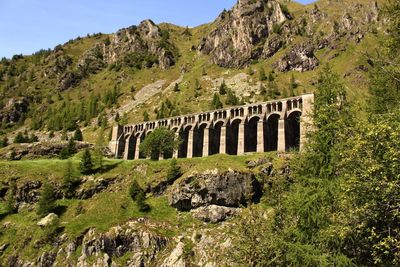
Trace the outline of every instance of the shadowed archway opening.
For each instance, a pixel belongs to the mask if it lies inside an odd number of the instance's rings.
[[[285,123],[285,137],[286,151],[291,150],[299,150],[300,148],[300,122],[301,112],[298,111],[294,111],[286,118]]]
[[[124,136],[122,135],[121,135],[117,142],[116,149],[116,158],[122,158],[124,156],[125,142],[126,141]]]
[[[203,124],[198,127],[196,127],[194,132],[193,139],[193,157],[202,157],[203,152],[204,134],[204,129],[205,129],[207,125],[205,124]],[[205,156],[207,156],[206,154]]]
[[[189,132],[191,128],[191,125],[180,132],[179,135],[181,139],[182,142],[181,143],[178,152],[178,158],[187,158],[188,146],[188,142]]]
[[[127,148],[128,149],[127,154],[127,159],[129,160],[133,160],[134,158],[136,146],[136,139],[134,135],[130,135],[127,139],[126,141],[128,145]]]
[[[143,143],[144,139],[145,141],[146,135],[145,133],[142,133],[139,138],[140,138],[141,142],[139,143]],[[139,150],[139,159],[145,159],[146,157],[143,152]]]
[[[226,149],[227,154],[232,155],[237,155],[238,151],[238,139],[239,129],[239,125],[241,122],[241,120],[237,120],[239,119],[232,121],[230,125],[227,128],[227,132]]]
[[[277,151],[278,147],[278,128],[280,116],[277,114],[271,114],[273,115],[269,116],[265,124],[264,125],[264,151],[268,152],[271,151]]]
[[[221,133],[221,129],[223,125],[223,122],[219,122],[215,124],[213,128],[210,128],[209,137],[210,135],[209,144],[209,155],[213,155],[216,154],[221,153],[220,149]]]
[[[261,120],[257,117],[253,117],[253,118],[249,120],[249,121],[245,127],[244,136],[245,140],[244,141],[245,148],[245,152],[256,152],[257,150],[257,130],[258,122]]]

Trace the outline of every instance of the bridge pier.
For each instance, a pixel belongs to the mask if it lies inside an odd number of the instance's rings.
[[[210,132],[208,127],[207,127],[205,128],[204,128],[203,145],[202,156],[204,157],[209,155],[209,132]]]
[[[285,141],[285,120],[283,119],[279,119],[278,126],[278,146],[277,148],[278,152],[284,152],[286,148]]]
[[[226,127],[224,124],[221,128],[220,140],[219,149],[219,154],[226,154]]]
[[[187,158],[193,158],[193,138],[194,132],[193,128],[191,128],[188,133],[188,139],[187,154]]]
[[[263,120],[259,120],[257,124],[257,152],[264,152],[264,122]]]
[[[237,155],[244,155],[245,151],[245,134],[244,136],[245,124],[242,122],[241,122],[238,127],[238,140]]]

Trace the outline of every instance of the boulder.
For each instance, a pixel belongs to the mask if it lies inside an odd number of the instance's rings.
[[[214,205],[210,205],[208,206],[202,207],[192,210],[191,212],[193,216],[194,217],[202,221],[207,222],[216,223],[224,221],[228,218],[233,216],[237,214],[240,209],[220,206]]]
[[[262,188],[252,173],[248,173],[229,171],[222,174],[220,174],[213,172],[207,172],[203,174],[196,174],[177,181],[170,190],[169,197],[169,204],[181,211],[188,211],[202,206],[215,205],[230,207],[238,207],[242,205],[246,206],[249,202],[258,201],[262,193]]]
[[[37,224],[38,226],[45,227],[52,224],[53,223],[58,219],[58,215],[54,214],[55,213],[51,213],[49,214],[45,217],[40,220]]]

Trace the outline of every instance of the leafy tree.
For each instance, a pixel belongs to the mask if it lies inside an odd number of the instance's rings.
[[[167,175],[167,181],[170,183],[174,182],[174,181],[182,175],[181,167],[177,164],[177,160],[174,158],[173,160],[172,158],[170,165]]]
[[[56,202],[55,204],[56,199],[55,194],[55,190],[53,186],[49,183],[45,183],[41,192],[41,194],[40,198],[38,202],[37,214],[40,216],[45,216],[50,213],[55,211],[56,207]]]
[[[214,93],[213,99],[211,104],[211,108],[214,109],[219,109],[223,108],[223,105],[218,94],[216,93]]]
[[[140,145],[140,151],[146,156],[150,156],[153,160],[158,160],[160,155],[168,156],[166,155],[172,155],[174,150],[178,148],[179,142],[175,136],[175,132],[164,128],[158,128],[148,135]]]
[[[74,135],[73,139],[76,141],[83,141],[83,136],[81,131],[80,128],[77,128],[74,133]]]
[[[90,174],[93,170],[93,166],[91,154],[89,149],[85,149],[80,163],[80,170],[82,174]]]
[[[229,89],[225,82],[226,81],[222,81],[222,82],[219,88],[219,94],[221,95],[225,95]]]
[[[362,266],[372,265],[379,266],[400,266],[400,229],[399,225],[400,219],[399,205],[400,193],[400,160],[400,116],[398,112],[384,115],[371,115],[369,122],[363,121],[359,123],[355,133],[347,141],[346,150],[342,151],[343,155],[340,168],[344,178],[341,185],[346,193],[342,198],[342,218],[346,222],[343,233],[348,255],[355,259],[357,265]]]
[[[80,179],[74,176],[74,171],[72,163],[69,159],[67,162],[66,168],[64,172],[63,178],[62,189],[66,197],[69,198],[73,196],[74,196],[75,190],[78,185],[79,185],[80,181]]]

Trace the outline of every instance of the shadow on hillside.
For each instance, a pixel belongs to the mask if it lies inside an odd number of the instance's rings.
[[[54,213],[58,215],[59,216],[63,215],[67,210],[68,206],[64,205],[56,205],[58,206],[54,209]]]
[[[94,173],[102,173],[100,174],[106,173],[118,167],[118,165],[122,164],[122,160],[121,162],[112,163],[106,164],[103,166],[94,170]]]

